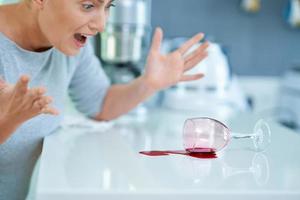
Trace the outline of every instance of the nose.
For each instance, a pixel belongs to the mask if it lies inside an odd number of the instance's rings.
[[[90,30],[94,32],[95,33],[99,32],[103,32],[105,28],[106,22],[108,16],[104,13],[102,12],[94,16],[92,20],[89,25]]]

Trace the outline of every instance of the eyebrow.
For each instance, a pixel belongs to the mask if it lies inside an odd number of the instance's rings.
[[[98,0],[99,3],[104,3],[104,0]],[[110,0],[109,3],[115,2],[114,1],[114,0]]]
[[[101,4],[104,4],[104,0],[99,0],[97,1]],[[115,0],[111,0],[107,3],[109,4],[113,3]]]

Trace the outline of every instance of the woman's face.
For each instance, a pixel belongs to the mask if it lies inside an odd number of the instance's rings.
[[[112,4],[114,0],[33,0],[33,3],[39,7],[38,21],[41,31],[50,44],[64,53],[68,55],[75,55],[79,52],[80,48],[84,46],[87,41],[87,38],[103,31],[105,27],[106,20],[108,16],[110,7],[115,5]]]

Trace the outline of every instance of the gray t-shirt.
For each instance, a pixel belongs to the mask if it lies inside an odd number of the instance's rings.
[[[41,150],[42,142],[44,137],[50,134],[59,127],[63,117],[65,96],[69,93],[78,110],[88,116],[93,116],[101,110],[103,100],[110,85],[110,81],[105,74],[98,59],[94,54],[92,47],[88,45],[82,49],[78,55],[70,57],[63,54],[54,48],[48,50],[40,53],[28,51],[21,48],[2,33],[0,33],[0,74],[9,83],[16,83],[19,78],[23,73],[31,76],[30,87],[43,86],[47,88],[47,95],[53,97],[54,101],[52,105],[61,112],[59,116],[44,115],[40,115],[24,123],[4,144],[0,145],[0,200],[1,198],[1,184],[5,184],[4,171],[13,165],[24,163],[37,156]]]

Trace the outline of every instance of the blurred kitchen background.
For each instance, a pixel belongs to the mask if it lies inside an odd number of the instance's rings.
[[[208,58],[197,66],[192,72],[201,71],[207,75],[203,80],[190,83],[183,83],[162,92],[141,107],[159,106],[180,112],[184,111],[217,118],[224,121],[232,116],[242,112],[251,112],[255,115],[265,118],[276,120],[289,127],[296,130],[300,130],[300,0],[223,0],[120,0],[115,2],[117,7],[111,10],[111,15],[108,21],[106,30],[96,42],[97,55],[99,55],[106,70],[114,83],[127,82],[142,73],[147,51],[151,37],[151,33],[157,25],[163,28],[165,35],[162,51],[166,53],[176,49],[189,37],[200,31],[206,33],[206,39],[212,42]]]
[[[242,112],[251,112],[255,115],[265,118],[276,120],[290,128],[300,132],[300,0],[115,0],[116,7],[111,9],[110,17],[107,23],[106,31],[92,40],[95,48],[95,52],[113,83],[125,83],[140,75],[143,71],[144,64],[154,28],[158,26],[163,28],[165,36],[162,51],[167,53],[177,48],[188,38],[199,32],[204,32],[207,40],[211,41],[208,58],[197,66],[192,72],[201,71],[207,75],[204,79],[191,83],[183,83],[161,92],[147,102],[138,107],[133,113],[145,116],[150,107],[161,107],[173,110],[195,113],[199,115],[214,117],[224,121],[232,115],[237,115]],[[0,1],[0,3],[16,1]]]
[[[205,32],[209,39],[221,44],[227,49],[228,54],[232,68],[235,74],[250,76],[279,76],[294,64],[300,64],[300,34],[300,30],[291,28],[286,22],[285,16],[289,2],[288,0],[248,0],[248,2],[261,2],[257,11],[247,12],[243,9],[243,1],[235,0],[153,0],[152,19],[152,23],[153,27],[160,26],[164,28],[166,37],[180,37],[184,36],[188,37],[199,31]],[[298,21],[300,17],[298,11]]]

